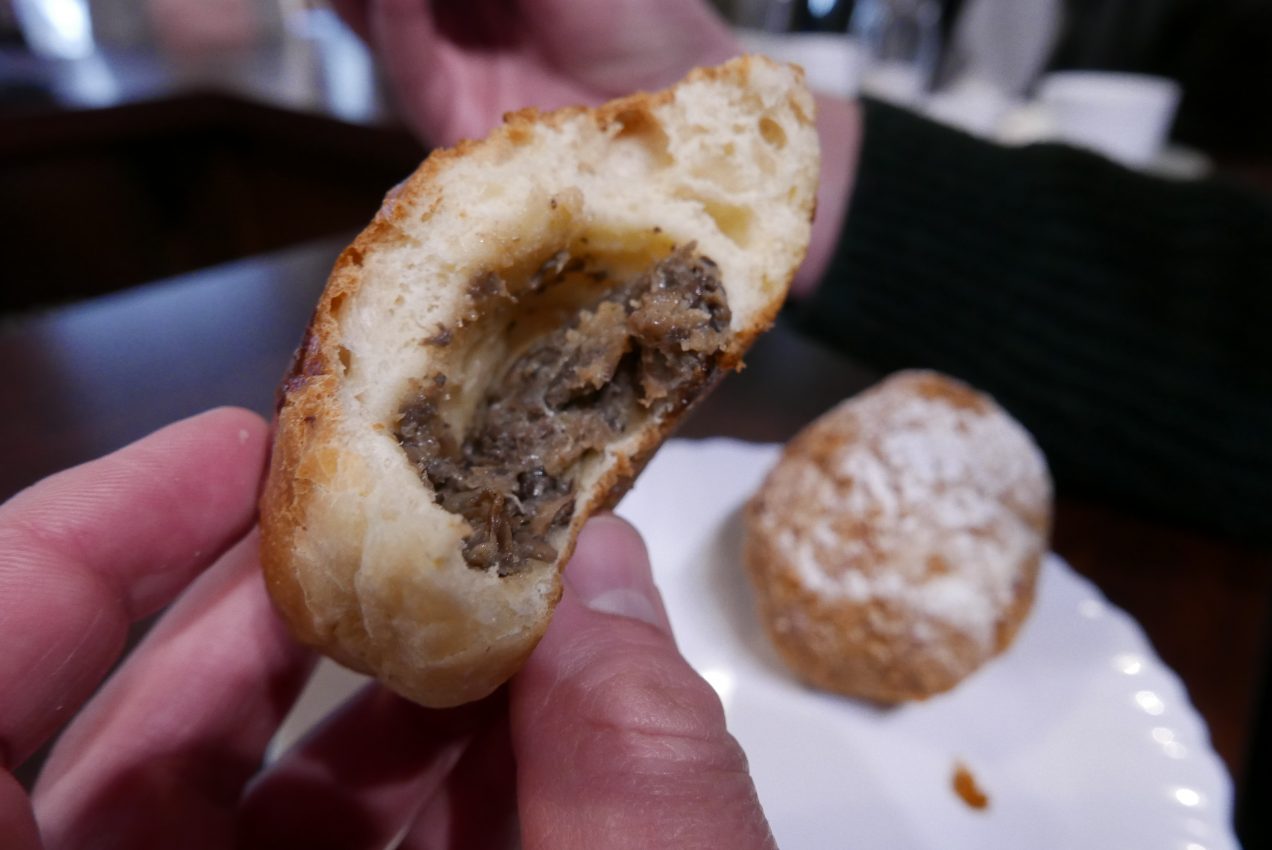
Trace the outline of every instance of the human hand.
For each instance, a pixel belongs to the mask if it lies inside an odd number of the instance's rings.
[[[621,520],[601,516],[587,525],[566,574],[566,591],[544,641],[509,687],[484,702],[445,711],[423,710],[373,685],[264,771],[261,755],[303,683],[312,658],[290,641],[270,607],[259,574],[253,533],[234,543],[250,523],[267,437],[262,421],[241,411],[218,411],[172,426],[111,457],[56,476],[0,507],[0,705],[0,752],[7,768],[20,763],[83,701],[123,646],[127,622],[163,605],[212,562],[62,734],[30,800],[10,774],[0,772],[0,832],[15,850],[39,847],[381,847],[403,834],[402,847],[518,846],[533,848],[689,846],[772,847],[741,750],[725,729],[720,703],[676,651],[639,536]]]
[[[334,5],[354,30],[374,49],[387,73],[405,118],[416,132],[432,144],[449,146],[461,139],[485,136],[506,112],[530,106],[546,109],[569,105],[592,104],[639,89],[656,89],[672,84],[694,66],[716,64],[741,52],[729,29],[708,4],[694,0],[469,0],[459,3],[424,0],[335,0]]]
[[[565,592],[543,641],[507,687],[483,702],[443,711],[423,709],[372,686],[291,752],[248,794],[243,835],[251,847],[378,847],[401,833],[403,848],[520,847],[530,850],[607,850],[611,848],[770,848],[774,846],[738,744],[726,731],[719,699],[676,650],[641,539],[627,523],[604,515],[586,525],[565,575]]]
[[[0,505],[0,756],[0,835],[6,848],[65,847],[229,846],[233,824],[226,816],[308,671],[308,654],[295,646],[271,611],[261,585],[251,527],[267,443],[266,423],[246,411],[219,410],[173,425],[113,455],[54,476]],[[107,681],[61,736],[30,799],[8,770],[22,763],[88,700],[124,648],[130,623],[155,612],[181,594],[179,599],[119,671]]]
[[[389,78],[404,117],[416,133],[436,146],[486,135],[508,111],[530,106],[547,109],[566,105],[591,104],[642,89],[656,89],[673,84],[695,66],[717,64],[741,52],[729,28],[704,0],[470,0],[461,4],[423,0],[333,0],[342,17],[373,47]],[[817,215],[807,256],[791,288],[796,297],[808,296],[817,287],[832,258],[852,188],[861,137],[860,111],[855,101],[818,96],[818,127],[823,153]]]

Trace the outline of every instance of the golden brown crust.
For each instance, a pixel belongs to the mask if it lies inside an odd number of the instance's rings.
[[[824,415],[794,439],[746,509],[744,560],[756,594],[761,621],[783,660],[802,679],[815,687],[884,703],[922,699],[947,690],[1009,646],[1030,609],[1050,527],[1050,484],[1042,457],[1026,433],[988,398],[960,383],[933,373],[903,373]]]
[[[482,270],[533,267],[561,246],[594,235],[614,243],[616,232],[647,243],[649,252],[696,240],[733,271],[725,278],[735,322],[718,364],[721,372],[739,367],[746,348],[773,321],[806,246],[817,170],[811,99],[797,72],[751,57],[693,73],[678,89],[626,97],[594,109],[515,112],[488,138],[433,152],[412,176],[390,191],[375,218],[338,258],[292,367],[280,387],[274,454],[261,502],[262,562],[270,595],[298,638],[424,705],[449,706],[488,694],[519,667],[541,636],[562,590],[558,575],[588,514],[614,505],[688,409],[672,412],[612,446],[605,460],[580,486],[575,517],[556,545],[560,557],[549,569],[501,579],[469,568],[458,555],[467,522],[442,510],[392,435],[408,385],[444,368],[458,388],[486,386],[491,374],[480,356],[492,343],[485,313],[464,298],[465,287]],[[738,184],[745,193],[734,198],[709,171],[717,155],[683,167],[667,133],[684,123],[677,98],[697,97],[696,110],[724,109],[734,120],[770,114],[788,122],[786,151],[766,149],[753,126],[740,141],[768,160]],[[771,215],[786,215],[775,239],[744,228],[724,235],[713,203],[765,204]],[[674,235],[641,218],[646,206],[668,209]],[[632,205],[612,186],[623,181],[649,196]],[[761,202],[776,173],[790,182]],[[443,331],[448,344],[430,343]]]

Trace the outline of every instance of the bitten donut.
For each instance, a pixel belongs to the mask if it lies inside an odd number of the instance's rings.
[[[1049,546],[1052,488],[1044,457],[1028,433],[989,397],[936,372],[903,372],[824,414],[791,442],[746,509],[745,560],[764,626],[783,659],[800,678],[818,688],[884,703],[921,699],[948,690],[1009,645],[1032,606],[1041,559]]]
[[[282,391],[273,456],[261,504],[262,557],[269,593],[298,638],[426,706],[452,706],[487,695],[515,672],[543,634],[561,592],[559,574],[588,515],[615,502],[687,409],[727,371],[738,367],[750,342],[771,324],[807,248],[819,167],[813,100],[797,68],[746,56],[719,67],[698,70],[670,90],[627,97],[597,108],[511,114],[489,138],[433,153],[386,201],[375,220],[338,259]]]

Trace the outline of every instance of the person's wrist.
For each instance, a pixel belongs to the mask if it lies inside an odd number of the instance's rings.
[[[809,251],[792,284],[791,296],[798,299],[812,294],[828,268],[847,212],[858,164],[862,134],[862,115],[859,102],[822,94],[817,94],[817,127],[821,149],[821,166],[816,215],[813,223]]]

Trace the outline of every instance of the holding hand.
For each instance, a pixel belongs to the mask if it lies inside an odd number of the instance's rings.
[[[572,105],[589,105],[639,90],[652,90],[671,85],[695,67],[717,64],[741,52],[733,33],[705,0],[466,0],[460,3],[437,0],[333,0],[343,17],[373,49],[388,77],[405,120],[420,137],[432,145],[451,146],[461,139],[484,137],[507,112],[531,106],[546,109]],[[812,293],[828,266],[848,207],[862,134],[858,103],[819,95],[817,123],[823,151],[818,206],[808,255],[793,284],[792,294],[799,297]]]
[[[598,102],[639,89],[656,89],[672,84],[694,66],[716,64],[740,53],[729,28],[707,4],[682,0],[466,0],[462,3],[421,0],[336,0],[334,4],[348,23],[372,47],[389,76],[406,119],[417,133],[431,144],[449,146],[463,138],[483,137],[506,112],[529,106],[545,109]]]
[[[425,710],[372,685],[272,766],[262,768],[262,755],[302,685],[314,659],[286,635],[265,594],[250,526],[268,438],[264,422],[244,411],[220,410],[171,426],[114,455],[50,478],[0,508],[0,755],[10,769],[31,755],[89,696],[123,648],[129,623],[180,597],[115,675],[105,682],[63,733],[30,799],[9,773],[0,771],[0,833],[7,847],[380,847],[404,833],[403,847],[500,847],[557,848],[773,846],[741,750],[726,730],[718,698],[676,651],[642,543],[632,528],[614,517],[597,517],[584,531],[566,574],[565,593],[544,641],[508,688],[479,703],[445,711]]]

